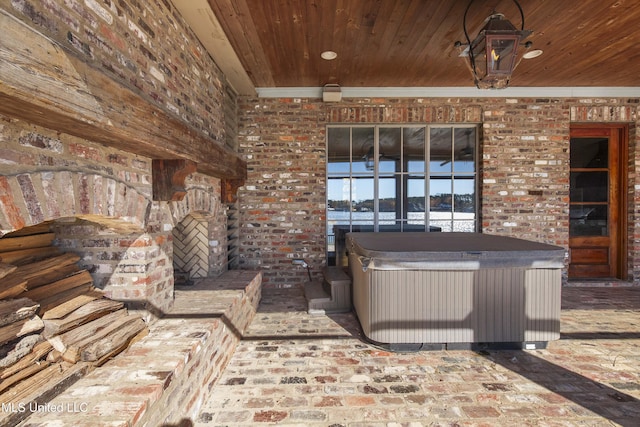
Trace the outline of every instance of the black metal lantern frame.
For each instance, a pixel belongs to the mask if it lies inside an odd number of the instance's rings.
[[[513,0],[521,14],[521,26],[519,30],[500,13],[494,13],[487,18],[483,27],[472,42],[467,30],[467,15],[471,6],[475,0],[471,0],[466,8],[463,20],[463,30],[467,41],[466,45],[456,41],[457,48],[466,47],[461,51],[461,56],[468,55],[468,65],[472,74],[475,85],[480,89],[499,89],[507,87],[513,72],[519,63],[518,54],[518,47],[533,31],[524,30],[524,12],[517,0]],[[532,43],[527,41],[524,45],[527,49],[531,47]]]

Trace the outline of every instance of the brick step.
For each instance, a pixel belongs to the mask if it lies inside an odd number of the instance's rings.
[[[149,325],[149,334],[134,344],[112,363],[106,363],[75,383],[51,401],[49,407],[62,410],[35,412],[19,426],[42,427],[51,425],[104,427],[111,426],[147,426],[172,425],[187,417],[195,418],[234,352],[239,341],[254,317],[260,300],[262,276],[260,272],[233,270],[215,278],[199,279],[194,286],[176,287],[174,309]]]
[[[313,281],[305,284],[305,296],[308,302],[308,312],[311,314],[318,314],[341,313],[351,311],[351,279],[341,267],[325,267],[323,270],[323,281]]]

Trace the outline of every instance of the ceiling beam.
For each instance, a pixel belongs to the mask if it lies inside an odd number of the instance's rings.
[[[196,162],[198,172],[224,179],[246,179],[246,163],[237,154],[222,143],[209,138],[188,125],[112,79],[102,72],[91,67],[53,41],[4,11],[0,9],[0,27],[4,33],[0,40],[0,113],[12,117],[129,152],[155,159],[183,159]]]

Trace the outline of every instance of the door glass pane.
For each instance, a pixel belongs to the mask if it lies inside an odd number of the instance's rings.
[[[348,175],[350,166],[350,128],[329,128],[328,133],[327,158],[327,174],[339,174]]]
[[[475,180],[472,178],[466,178],[456,177],[454,181],[454,199],[453,203],[454,211],[458,213],[470,212],[473,213],[475,209]],[[462,214],[460,218],[465,217]]]
[[[393,173],[402,171],[401,155],[402,151],[401,140],[401,128],[381,128],[379,131],[379,169],[380,173]]]
[[[344,245],[344,234],[350,230],[351,212],[351,179],[344,177],[333,178],[329,177],[327,181],[327,248],[328,252],[336,252],[336,239],[338,239],[337,246]]]
[[[425,199],[425,176],[409,176],[407,180],[407,205],[405,209],[406,212],[426,212]]]
[[[452,205],[452,196],[451,192],[452,186],[452,179],[448,178],[443,179],[438,177],[431,177],[429,184],[430,212],[429,216],[430,220],[430,226],[434,226],[440,228],[441,231],[446,232],[452,231],[452,222],[453,218]]]
[[[475,232],[475,220],[468,220],[470,221],[465,220],[459,221],[461,220],[456,220],[453,222],[453,226],[452,231],[457,232]]]
[[[404,218],[406,218],[411,225],[421,225],[424,227],[426,216],[425,193],[425,177],[420,175],[417,176],[409,176],[406,181],[407,191],[406,190],[407,196],[405,199],[405,205],[403,206]]]
[[[351,188],[351,180],[348,178],[344,178],[328,178],[327,199],[327,205],[329,212],[350,212],[350,202],[351,198],[350,194]]]
[[[430,161],[429,168],[432,173],[445,172],[451,172],[452,168],[452,128],[432,128],[430,131],[429,152],[430,150]]]
[[[410,127],[403,129],[403,157],[406,167],[403,169],[407,172],[416,173],[425,173],[425,131],[424,127]]]
[[[572,138],[570,142],[570,156],[571,168],[577,169],[586,168],[608,168],[608,138]]]
[[[607,205],[576,204],[570,207],[570,237],[585,236],[609,236],[608,225],[608,209]]]
[[[374,178],[365,178],[355,177],[351,183],[352,211],[352,217],[354,221],[361,220],[373,221],[374,217]]]
[[[390,221],[395,222],[396,216],[396,208],[398,207],[397,198],[398,195],[397,190],[397,180],[401,178],[398,174],[395,178],[379,178],[379,208],[381,224],[384,221]]]
[[[571,188],[570,198],[572,202],[607,202],[609,189],[608,176],[609,175],[607,171],[583,171],[579,172],[570,172]]]
[[[430,228],[437,231],[445,232],[449,232],[453,231],[453,217],[452,212],[431,212],[430,217]]]
[[[448,178],[431,177],[429,184],[430,184],[429,195],[430,193],[430,211],[435,212],[452,211],[452,180]]]
[[[373,174],[375,161],[374,132],[374,127],[356,127],[352,129],[352,173],[357,174]]]
[[[475,171],[475,143],[476,139],[475,132],[475,128],[469,128],[465,129],[456,129],[453,149],[454,161],[453,169],[456,173],[473,172]]]
[[[453,227],[452,231],[465,232],[475,232],[475,179],[471,177],[455,177],[453,183],[454,192],[453,209]]]

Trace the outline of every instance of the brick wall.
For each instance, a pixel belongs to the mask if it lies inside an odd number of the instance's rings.
[[[483,105],[482,129],[483,133],[481,170],[482,174],[481,204],[482,208],[482,230],[488,233],[506,235],[568,247],[569,159],[569,113],[566,105],[558,100],[548,100],[488,99]]]
[[[131,308],[144,309],[154,316],[170,308],[173,296],[172,228],[192,211],[206,216],[210,229],[211,254],[210,275],[217,275],[226,269],[225,254],[219,249],[225,247],[225,210],[220,201],[220,181],[200,174],[193,174],[187,181],[187,194],[182,202],[155,202],[151,200],[151,160],[9,118],[0,115],[0,231],[4,233],[53,219],[52,228],[57,237],[55,243],[66,251],[75,252],[82,256],[81,264],[91,272],[96,286],[103,288],[114,299],[128,301]]]
[[[54,219],[67,218],[55,224],[58,245],[82,254],[84,265],[91,270],[97,285],[105,288],[111,297],[143,304],[151,313],[168,309],[173,296],[172,228],[190,213],[196,212],[206,218],[208,228],[206,239],[209,246],[209,274],[217,275],[226,269],[226,211],[220,200],[220,180],[200,174],[192,174],[187,180],[187,195],[182,202],[153,202],[151,195],[151,159],[113,149],[91,141],[0,115],[0,235],[27,226]],[[124,88],[131,90],[151,104],[186,123],[194,130],[209,138],[212,144],[234,145],[226,140],[234,136],[236,95],[216,65],[169,1],[145,2],[136,0],[72,1],[0,0],[0,9],[48,37],[71,55],[78,57],[89,67],[99,70]],[[80,216],[84,222],[72,220]]]
[[[177,116],[212,139],[221,143],[225,142],[225,123],[224,110],[220,107],[232,93],[229,89],[224,77],[170,1],[110,0],[65,1],[59,0],[44,1],[36,0],[0,0],[0,7],[52,39],[90,66],[101,70],[114,80],[142,95],[151,103]]]
[[[513,236],[568,247],[569,177],[569,131],[571,123],[588,122],[614,122],[630,124],[629,205],[629,237],[628,250],[630,279],[640,282],[640,254],[638,250],[640,187],[636,187],[635,174],[640,161],[636,148],[640,140],[635,130],[640,119],[638,99],[518,99],[496,98],[460,99],[370,99],[346,100],[336,105],[308,99],[244,99],[240,103],[239,148],[248,161],[248,179],[240,194],[242,225],[240,248],[242,266],[263,268],[266,286],[294,286],[307,280],[306,271],[291,265],[291,258],[305,258],[316,275],[325,263],[325,125],[332,123],[478,123],[482,129],[480,171],[481,232]]]
[[[247,269],[262,268],[264,284],[276,284],[280,286],[295,286],[307,279],[307,270],[292,266],[292,258],[304,258],[317,271],[324,261],[325,195],[325,139],[326,109],[321,103],[287,99],[278,101],[266,101],[246,100],[240,105],[239,150],[247,161],[248,177],[246,184],[239,193],[240,231],[240,267]]]

